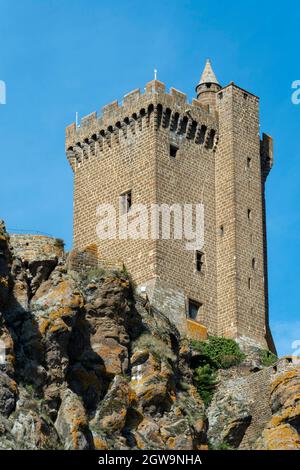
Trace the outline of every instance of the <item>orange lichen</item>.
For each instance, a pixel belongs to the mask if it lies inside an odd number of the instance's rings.
[[[6,362],[10,364],[14,365],[16,361],[15,355],[11,354],[6,354]]]
[[[54,333],[58,331],[67,331],[68,329],[67,325],[62,322],[61,323],[51,326],[51,328],[49,330],[50,333]]]
[[[278,376],[278,377],[272,382],[271,389],[272,394],[278,386],[286,383],[294,378],[299,378],[299,375],[300,367],[296,367],[298,368],[285,372],[285,373]]]
[[[108,448],[107,443],[99,437],[95,436],[97,437],[94,437],[94,446],[96,450],[107,450]]]
[[[271,420],[270,423],[270,427],[274,427],[277,426],[283,422],[287,422],[293,418],[300,416],[300,403],[296,406],[290,406],[284,409],[280,415],[274,415]]]
[[[274,428],[266,429],[263,433],[263,438],[264,442],[261,448],[268,450],[293,450],[300,449],[300,439],[298,434],[294,428],[287,424],[282,424]]]
[[[78,430],[75,428],[73,428],[71,432],[72,434],[73,441],[73,445],[74,449],[78,449],[78,440],[79,442]]]
[[[174,449],[175,443],[175,439],[174,437],[170,437],[167,442],[167,448],[170,449]]]
[[[18,394],[18,390],[17,383],[13,380],[12,379],[9,383],[9,389],[16,395]]]
[[[130,388],[129,387],[128,393],[128,397],[129,405],[131,405],[137,401],[137,396],[135,391]]]
[[[71,308],[67,306],[63,306],[65,307],[61,307],[54,311],[49,314],[49,318],[52,320],[59,319],[63,316],[68,316],[72,315],[73,312]]]
[[[42,335],[46,335],[45,334],[48,328],[51,323],[49,319],[44,319],[39,326],[39,330]]]

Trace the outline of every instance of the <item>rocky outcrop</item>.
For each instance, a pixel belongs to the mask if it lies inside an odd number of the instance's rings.
[[[258,440],[255,446],[256,449],[265,450],[272,450],[277,449],[281,450],[300,449],[300,365],[296,365],[288,367],[288,370],[281,370],[276,376],[271,385],[271,407],[273,412],[273,416],[264,429],[262,435]]]
[[[282,361],[276,366],[264,367],[260,364],[258,351],[248,344],[247,356],[242,365],[219,371],[216,391],[209,407],[205,407],[193,383],[193,368],[197,359],[192,353],[188,339],[181,336],[175,326],[157,310],[151,307],[147,300],[135,295],[134,287],[126,272],[104,271],[94,269],[75,271],[67,258],[58,259],[46,255],[30,261],[16,257],[10,248],[9,237],[2,222],[0,228],[0,339],[5,351],[5,360],[0,366],[0,449],[154,449],[169,449],[180,450],[218,448],[299,448],[299,429],[300,369],[289,361]]]
[[[208,437],[211,444],[216,448],[224,443],[233,448],[238,448],[252,419],[249,403],[241,396],[237,393],[229,393],[224,395],[222,391],[218,391],[215,395],[207,413],[209,424]]]
[[[166,317],[150,308],[142,298],[135,298],[131,280],[124,274],[111,271],[104,275],[99,271],[93,275],[71,271],[72,264],[65,260],[42,258],[28,262],[13,255],[9,245],[9,238],[2,224],[2,243],[1,274],[4,279],[1,294],[1,322],[0,339],[5,342],[6,360],[0,373],[0,449],[54,449],[148,449],[192,449],[206,444],[206,422],[203,404],[192,384],[192,376],[189,366],[189,347]],[[181,386],[182,381],[187,382],[185,390]]]

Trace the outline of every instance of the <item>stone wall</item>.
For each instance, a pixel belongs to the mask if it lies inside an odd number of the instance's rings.
[[[15,256],[19,257],[25,261],[33,261],[38,260],[42,258],[48,258],[55,257],[59,258],[63,256],[64,252],[64,243],[62,240],[52,237],[40,235],[24,234],[10,234],[10,243],[13,250]]]
[[[262,200],[260,143],[259,134],[258,98],[232,84],[218,93],[217,98],[220,120],[220,138],[216,162],[217,229],[219,228],[218,245],[218,307],[219,335],[233,336],[244,335],[256,339],[261,346],[266,347],[266,340],[265,281],[264,234]]]
[[[122,270],[123,266],[122,260],[116,260],[101,258],[99,258],[98,249],[97,244],[91,244],[82,250],[76,249],[71,250],[68,256],[67,263],[68,269],[79,272],[91,270],[103,269],[104,270]]]

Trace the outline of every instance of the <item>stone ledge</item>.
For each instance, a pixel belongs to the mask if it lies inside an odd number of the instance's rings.
[[[189,319],[188,318],[186,322],[187,328],[187,333],[190,338],[199,341],[203,341],[207,340],[208,337],[207,332],[207,328],[199,323],[195,321]]]

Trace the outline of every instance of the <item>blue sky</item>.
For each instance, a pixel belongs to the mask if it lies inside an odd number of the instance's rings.
[[[207,57],[211,58],[216,73],[223,86],[232,81],[261,97],[261,129],[275,138],[275,165],[269,177],[267,192],[270,304],[271,324],[280,355],[292,353],[291,342],[300,338],[299,294],[300,254],[300,198],[299,169],[300,106],[291,104],[291,83],[300,78],[299,37],[300,6],[295,2],[278,3],[269,1],[236,1],[154,0],[150,2],[118,0],[111,2],[99,0],[0,0],[0,79],[5,81],[7,88],[7,105],[0,105],[0,155],[1,161],[0,214],[9,228],[42,231],[65,239],[69,248],[72,240],[72,174],[64,155],[65,126],[74,121],[76,111],[83,116],[122,96],[136,87],[143,88],[153,77],[153,68],[158,68],[158,79],[187,93],[191,98]]]

